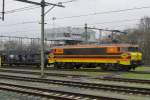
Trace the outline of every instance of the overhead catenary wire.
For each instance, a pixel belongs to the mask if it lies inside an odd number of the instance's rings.
[[[13,13],[27,10],[32,10],[36,8],[40,8],[40,7],[35,5],[33,6],[34,5],[31,6],[23,7],[11,10],[6,11],[5,14]],[[27,22],[22,22],[13,24],[5,25],[0,26],[1,27],[13,26],[18,25],[25,24],[38,23],[38,21],[25,21]],[[62,2],[60,3],[68,3],[76,1],[79,1],[77,0],[71,0]],[[44,13],[46,14],[54,8],[56,6],[52,6],[49,10]],[[1,11],[0,14],[2,13]]]
[[[64,17],[56,18],[56,20],[68,19],[75,18],[83,17],[95,15],[106,14],[114,13],[123,12],[137,10],[145,9],[149,9],[150,7],[150,6],[147,6],[143,7],[137,7],[125,9],[115,10],[110,11],[98,12],[91,13],[87,14],[77,15]],[[28,10],[32,10],[36,8],[39,8],[39,6],[33,5],[35,6],[31,5],[33,6],[29,6],[15,9],[7,11],[4,13],[6,14],[18,12]],[[67,3],[75,1],[78,1],[76,0],[69,0],[71,1],[61,2],[63,3]],[[2,13],[1,11],[0,13]]]
[[[120,27],[127,26],[122,24],[125,22],[128,22],[137,21],[141,19],[137,19],[133,20],[122,20],[121,22],[121,20],[114,22],[116,21],[112,22],[108,22],[104,23],[105,22],[99,23],[88,23],[88,26],[95,27],[95,25],[99,25],[97,26],[102,27],[108,28],[108,26],[110,27],[110,25],[107,25],[107,26],[102,24],[116,23],[122,22],[121,23],[121,25],[116,25],[118,24],[112,25],[111,26]],[[62,26],[58,26],[61,27],[77,27],[84,28],[84,24],[79,24],[81,25],[74,25]],[[49,23],[48,25],[50,25]]]
[[[137,21],[142,20],[140,19],[123,19],[125,20],[121,20],[111,21],[106,22],[94,23],[89,24],[91,25],[104,24],[117,23],[124,22]]]
[[[102,22],[96,23],[98,22],[94,23],[88,23],[88,25],[101,25],[105,24],[118,23],[129,22],[134,21],[138,21],[142,19],[123,19],[125,20],[120,20],[110,21]],[[71,25],[74,26],[83,26],[83,24],[78,25],[80,24],[76,25]]]
[[[36,24],[37,23],[38,25],[39,21],[23,21],[25,22],[20,22],[12,24],[2,25],[0,27],[4,27],[15,26],[27,24]]]
[[[55,6],[52,6],[50,9],[45,12],[45,15],[52,10]]]
[[[93,15],[104,14],[114,13],[119,12],[131,11],[135,10],[146,9],[150,8],[150,6],[146,6],[144,7],[130,8],[126,9],[116,10],[110,11],[100,12],[88,14],[82,15],[72,16],[68,17],[56,18],[56,20],[59,19],[64,20],[62,19],[67,19],[81,17]],[[13,24],[5,25],[0,26],[1,27],[13,26],[17,25],[26,24],[30,24],[37,23],[38,25],[39,21],[35,20],[37,21],[33,20],[35,21],[26,21]],[[33,7],[37,8],[38,6],[26,6],[28,7],[24,7],[16,9],[10,11],[6,11],[6,13],[11,13],[19,11],[29,10],[32,8],[30,7],[34,8]],[[121,21],[117,20],[119,21],[105,22],[97,23],[93,23],[94,25],[97,24],[101,24],[112,23],[123,22],[135,20],[141,20],[139,19],[128,19],[124,20],[119,20]],[[75,0],[70,0],[70,2],[73,1],[77,1]],[[73,26],[77,26],[79,25],[75,25]]]
[[[26,31],[14,31],[14,32],[11,32],[11,33],[19,33],[22,34],[22,33],[31,33],[31,31],[36,31],[36,33],[38,33],[38,31],[40,31],[40,30],[36,29],[35,30],[26,30]],[[78,26],[76,25],[76,26],[71,25],[71,27],[80,27],[80,28],[84,28],[84,26],[83,26],[84,24],[79,26],[79,25]],[[125,27],[126,25],[115,25],[116,28],[119,28],[119,27]],[[100,25],[100,26],[99,25],[97,27],[101,27],[102,28],[103,27],[103,29],[109,28],[110,29],[108,26],[102,26]],[[90,27],[95,27],[95,26],[91,26],[94,25],[94,24],[91,25],[91,24],[88,24],[88,26],[90,26]],[[4,35],[5,33],[10,33],[10,32],[3,32]],[[59,27],[64,27],[64,26],[59,26]],[[131,22],[131,20],[127,22]],[[134,21],[134,20],[133,20]],[[95,24],[96,25],[96,24]],[[114,25],[113,25],[114,26]],[[67,27],[67,26],[66,27]],[[32,32],[33,33],[33,32]],[[35,32],[34,33],[35,33]]]
[[[69,1],[60,2],[63,3],[68,3],[76,1],[79,1],[77,0],[67,0]]]
[[[37,29],[28,29],[30,30],[19,31],[21,30],[10,32],[1,32],[1,34],[6,34],[17,33],[21,34],[26,33],[30,33],[30,34],[33,33],[37,33],[41,30]],[[31,32],[31,31],[32,31],[33,32]]]
[[[14,9],[6,11],[5,10],[5,14],[7,14],[19,12],[28,10],[32,10],[37,8],[41,8],[40,7],[35,5],[30,5],[32,6],[28,6]],[[60,3],[64,3],[64,4],[76,1],[79,1],[77,0],[68,0],[70,1],[65,1]],[[1,11],[0,14],[2,13]]]
[[[97,12],[86,14],[77,15],[64,17],[56,18],[58,20],[67,19],[76,18],[83,17],[96,15],[105,14],[115,13],[124,12],[136,10],[147,9],[149,9],[150,7],[150,6],[145,6],[143,7],[137,7],[125,9],[114,10],[101,12]]]
[[[36,29],[34,30],[18,31],[8,32],[3,32],[0,34],[8,34],[17,33],[21,34],[28,33],[28,34],[35,33],[39,33],[40,30]],[[125,25],[119,25],[114,27],[118,28],[117,29],[117,31],[119,27],[125,27]],[[103,27],[103,29],[112,29],[110,28],[107,26],[108,27],[104,26]],[[88,26],[92,27],[96,27],[96,26],[91,26],[89,23]],[[83,25],[79,27],[81,28],[86,28],[83,26]],[[102,28],[101,26],[97,26],[98,27],[101,27]],[[35,32],[30,32],[33,31]],[[114,29],[114,28],[113,27],[113,29]]]
[[[125,20],[116,20],[116,21],[101,22],[101,23],[88,23],[88,26],[90,26],[93,27],[93,25],[100,25],[99,27],[105,27],[105,28],[108,28],[108,26],[105,26],[103,24],[109,24],[109,23],[120,23],[121,22],[122,25],[115,25],[115,27],[121,27],[126,25],[123,25],[123,22],[132,22],[132,21],[137,21],[142,19],[125,19]],[[16,32],[19,32],[19,33],[24,33],[24,32],[39,31],[38,29],[35,29],[35,30],[26,30],[26,31],[15,31],[10,33],[16,33]],[[78,25],[69,25],[70,27],[80,27],[80,28],[84,28],[84,24],[80,24],[80,25],[78,24]],[[23,24],[30,24],[30,22],[24,22]],[[59,27],[68,27],[68,26],[59,26]],[[47,23],[47,25],[52,25],[50,23]],[[9,32],[4,32],[4,33],[9,33]],[[33,22],[33,23],[37,23],[37,22]],[[18,24],[19,26],[21,23]],[[31,22],[32,23],[32,22]],[[17,25],[17,24],[16,24]],[[114,26],[114,25],[113,25]]]
[[[145,6],[141,7],[137,7],[125,9],[113,10],[111,11],[97,12],[86,14],[78,15],[63,17],[57,18],[57,20],[60,19],[58,20],[62,19],[66,19],[75,18],[89,16],[103,14],[115,13],[122,12],[130,11],[135,10],[145,9],[149,9],[150,7],[150,6]],[[33,5],[35,6],[31,5],[33,6],[29,6],[15,9],[7,11],[4,13],[7,14],[12,13],[19,12],[27,10],[32,10],[36,8],[41,8],[39,6]],[[69,1],[60,2],[63,3],[68,3],[76,1],[79,1],[77,0],[67,0]],[[2,13],[1,11],[0,13]]]
[[[32,10],[37,8],[41,8],[38,6],[32,6],[34,5],[31,6],[23,7],[11,10],[5,11],[5,14],[16,13],[14,12],[19,12],[27,10]]]
[[[123,19],[125,20],[120,20],[110,21],[102,22],[96,23],[98,22],[94,23],[89,23],[89,25],[95,25],[106,24],[117,23],[124,22],[137,21],[141,19]],[[25,22],[21,22],[12,24],[4,25],[0,26],[1,27],[15,26],[23,24],[39,24],[39,21],[23,21]],[[79,24],[77,25],[70,25],[73,26],[83,26],[83,24]],[[46,24],[50,25],[52,24],[48,23]]]

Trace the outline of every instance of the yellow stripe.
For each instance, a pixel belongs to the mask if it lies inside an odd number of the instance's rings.
[[[68,58],[70,59],[64,58],[66,59],[62,58],[55,58],[55,62],[68,62],[81,63],[118,63],[127,64],[125,63],[129,64],[130,60],[126,59],[125,60],[123,59],[118,60],[114,59],[108,59],[110,60],[106,59],[77,59],[79,58],[75,59],[72,59]]]
[[[61,62],[64,63],[71,63],[69,62],[74,63],[115,63],[113,64],[117,63],[123,65],[130,65],[131,64],[129,59],[106,59],[92,58],[94,59],[86,58],[53,58],[55,59],[51,58],[51,60],[49,57],[49,63]]]

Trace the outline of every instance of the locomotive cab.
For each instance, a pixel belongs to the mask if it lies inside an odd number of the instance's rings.
[[[131,56],[131,64],[135,66],[142,65],[143,64],[142,59],[142,53],[141,53],[139,48],[137,47],[129,47],[128,50],[130,52]]]

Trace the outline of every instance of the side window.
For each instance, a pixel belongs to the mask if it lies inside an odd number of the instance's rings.
[[[64,50],[60,48],[55,49],[55,52],[53,53],[58,54],[63,54],[64,52]]]
[[[107,53],[118,53],[119,52],[118,47],[107,47]]]
[[[128,51],[133,52],[137,52],[138,50],[139,52],[138,47],[130,47],[129,46]]]
[[[127,52],[128,50],[129,49],[125,47],[121,47],[120,50],[122,52]]]

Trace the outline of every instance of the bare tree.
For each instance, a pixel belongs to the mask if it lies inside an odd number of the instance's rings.
[[[143,54],[143,57],[145,64],[150,64],[150,55],[149,57],[150,53],[150,17],[143,17],[140,21],[138,27],[133,29],[129,29],[123,30],[127,32],[127,34],[123,34],[119,35],[116,37],[119,41],[123,43],[138,44],[142,50]]]
[[[140,22],[138,29],[139,29],[139,32],[143,33],[141,37],[143,38],[143,41],[142,46],[144,53],[143,51],[144,59],[146,64],[150,64],[149,60],[150,62],[150,55],[149,57],[150,53],[150,17],[145,17],[141,19]]]

